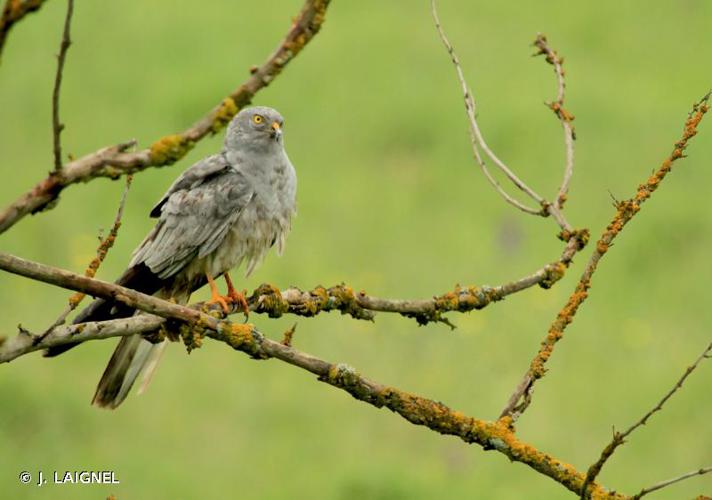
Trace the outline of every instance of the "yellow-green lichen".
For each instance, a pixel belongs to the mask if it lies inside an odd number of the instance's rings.
[[[212,132],[216,133],[226,126],[239,110],[233,98],[228,96],[222,102],[215,114],[211,127]]]
[[[153,143],[150,148],[150,158],[151,164],[158,166],[169,165],[181,159],[194,146],[194,142],[181,135],[176,134],[164,137]]]

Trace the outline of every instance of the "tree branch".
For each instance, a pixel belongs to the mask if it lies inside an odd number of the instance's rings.
[[[354,293],[353,288],[343,284],[327,288],[319,286],[307,292],[293,286],[281,291],[272,285],[264,284],[257,288],[248,299],[249,311],[279,317],[286,313],[309,317],[325,312],[337,310],[356,319],[374,320],[374,312],[396,313],[414,319],[422,325],[435,321],[443,322],[452,326],[442,315],[447,312],[466,312],[482,309],[493,302],[502,300],[507,296],[537,285],[547,289],[562,278],[573,257],[587,243],[588,231],[582,231],[569,235],[569,240],[560,259],[518,280],[493,287],[483,286],[457,287],[452,291],[431,299],[409,300],[380,298],[368,295],[364,292]],[[83,276],[19,258],[8,254],[0,253],[0,269],[39,281],[75,290],[79,283],[87,284],[86,278],[92,278],[108,249],[108,243],[113,242],[120,223],[122,209],[128,189],[127,185],[111,232],[98,248],[97,255]],[[42,335],[28,336],[25,330],[10,343],[0,349],[0,363],[48,347],[85,338],[77,336],[76,324],[60,328],[67,316],[78,304],[86,293],[96,296],[103,296],[97,284],[106,282],[94,280],[90,292],[79,291],[70,298],[70,306]],[[128,325],[110,323],[111,330],[126,333],[144,333],[161,327],[165,321],[155,317],[151,322],[137,321]],[[242,312],[241,306],[230,304],[229,315]],[[206,304],[200,302],[190,306],[193,310],[203,311]],[[149,311],[164,317],[168,314]],[[98,331],[106,335],[101,324]],[[126,304],[135,307],[135,301]],[[79,331],[86,333],[83,326]]]
[[[74,1],[68,0],[67,9],[60,49],[58,56],[58,63],[52,97],[52,113],[54,166],[57,172],[62,169],[61,136],[64,126],[60,121],[59,108],[59,100],[64,66],[67,52],[71,44],[70,34],[70,30]]]
[[[710,343],[690,367],[689,365],[683,374],[673,387],[667,392],[659,402],[640,419],[626,430],[621,433],[614,431],[612,440],[602,451],[599,459],[589,467],[581,492],[581,499],[591,498],[587,488],[596,478],[606,462],[613,454],[619,446],[625,443],[625,439],[634,431],[641,426],[646,424],[649,418],[655,413],[661,410],[666,402],[680,389],[688,377],[704,359],[710,358],[712,351],[712,343]]]
[[[496,450],[516,462],[520,462],[553,479],[571,491],[580,491],[585,475],[567,464],[521,441],[516,437],[511,418],[507,417],[491,422],[469,417],[438,402],[369,380],[347,365],[328,362],[284,344],[267,338],[251,324],[234,324],[189,307],[182,306],[119,286],[11,256],[0,254],[0,268],[41,281],[111,300],[116,300],[149,313],[179,320],[187,325],[181,333],[189,348],[200,347],[203,335],[223,342],[255,359],[278,359],[317,375],[319,380],[347,392],[357,399],[379,408],[385,407],[414,424],[425,426],[441,434],[457,436],[465,442],[478,445],[487,450]],[[139,317],[58,328],[57,333],[47,336],[39,342],[45,346],[76,340],[86,340],[125,335],[138,331],[150,331],[158,325],[154,316]],[[0,361],[4,361],[19,342],[31,342],[32,335],[24,330],[18,337],[26,339],[0,344]],[[608,492],[598,485],[591,485],[600,496],[612,499],[624,499],[624,495]],[[65,338],[58,338],[61,330]],[[39,343],[33,349],[40,349]]]
[[[702,475],[712,472],[712,466],[704,467],[694,471],[692,471],[677,477],[663,481],[652,486],[643,489],[637,494],[630,498],[632,500],[637,500],[646,495],[652,492],[663,488],[684,480],[695,476]],[[709,498],[700,496],[698,499]]]
[[[534,56],[541,55],[545,55],[545,60],[554,67],[558,83],[557,96],[556,100],[547,104],[560,120],[564,134],[564,141],[566,153],[566,158],[563,178],[558,193],[554,202],[555,208],[561,209],[566,199],[571,179],[573,175],[574,159],[574,141],[576,137],[574,128],[572,122],[575,117],[564,108],[565,90],[565,82],[563,66],[563,58],[558,55],[558,53],[549,47],[546,36],[538,34],[534,44],[540,51]]]
[[[39,10],[46,0],[6,0],[0,19],[0,56],[1,54],[7,37],[12,27],[28,14]]]
[[[99,238],[100,242],[96,251],[96,255],[87,268],[84,273],[85,276],[94,277],[99,268],[113,246],[117,237],[123,215],[124,208],[131,185],[133,179],[133,175],[127,175],[126,182],[112,227],[105,238]],[[52,329],[57,326],[64,324],[67,317],[81,302],[85,298],[85,294],[78,292],[69,297],[68,305],[62,313],[45,332],[45,336]]]
[[[544,376],[546,363],[552,354],[556,344],[563,336],[564,330],[572,321],[580,305],[587,299],[592,277],[597,268],[599,262],[628,222],[637,214],[641,206],[653,193],[671,170],[674,162],[684,157],[684,152],[690,139],[696,135],[698,126],[708,109],[709,93],[694,105],[685,123],[682,138],[676,143],[670,156],[664,160],[658,170],[649,177],[645,183],[640,185],[634,198],[616,203],[617,212],[598,242],[587,264],[576,288],[552,324],[529,368],[502,411],[500,416],[512,416],[515,420],[530,405],[532,388],[536,380]]]
[[[98,177],[115,178],[154,167],[173,164],[182,157],[201,139],[222,129],[241,108],[249,104],[256,93],[268,85],[317,33],[323,24],[330,0],[307,0],[285,38],[275,51],[261,67],[257,68],[247,80],[203,117],[181,133],[163,137],[154,142],[149,148],[129,153],[125,151],[136,141],[104,148],[68,163],[59,171],[54,171],[37,185],[0,212],[0,233],[4,232],[25,216],[52,207],[63,189],[78,182],[86,182]]]

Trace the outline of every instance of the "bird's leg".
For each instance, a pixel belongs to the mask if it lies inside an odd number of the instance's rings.
[[[206,277],[211,290],[211,298],[205,304],[212,304],[216,303],[220,304],[226,315],[229,311],[229,309],[226,298],[220,295],[216,284],[214,280],[210,274],[206,273]]]
[[[249,315],[249,307],[244,293],[238,292],[234,287],[231,279],[227,271],[224,275],[228,290],[228,296],[232,301],[234,303],[239,304],[246,317],[250,316]]]

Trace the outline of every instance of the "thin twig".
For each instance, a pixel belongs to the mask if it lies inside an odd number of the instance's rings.
[[[574,141],[576,137],[574,128],[572,122],[575,117],[564,108],[565,90],[565,73],[563,69],[563,58],[558,55],[558,53],[549,47],[546,36],[540,33],[533,44],[540,50],[536,55],[545,55],[545,60],[553,66],[556,74],[558,87],[556,100],[547,104],[560,120],[564,134],[564,139],[566,155],[564,175],[554,203],[555,209],[561,209],[566,199],[571,179],[573,175],[574,159]]]
[[[637,500],[646,495],[652,492],[684,480],[695,476],[702,475],[712,472],[712,466],[705,467],[695,470],[674,478],[666,480],[651,486],[643,489],[637,494],[632,497],[631,500]]]
[[[655,413],[661,410],[666,402],[680,389],[688,377],[698,366],[703,360],[709,358],[712,351],[712,343],[710,343],[694,362],[691,366],[688,366],[683,374],[675,384],[662,398],[659,402],[640,419],[626,430],[621,433],[614,431],[612,440],[602,451],[599,459],[589,467],[581,492],[581,499],[584,500],[591,494],[587,490],[588,485],[594,481],[602,469],[605,463],[614,453],[617,447],[625,443],[625,439],[634,431],[641,426],[646,424],[650,417]]]
[[[542,197],[535,192],[512,172],[494,153],[486,144],[479,128],[476,117],[476,108],[472,92],[467,83],[454,48],[447,37],[441,25],[437,12],[435,0],[431,0],[431,11],[435,26],[442,42],[447,51],[456,70],[458,79],[464,96],[466,110],[469,120],[472,148],[476,159],[487,179],[506,201],[524,212],[537,215],[542,215],[542,209],[529,207],[510,196],[492,176],[479,152],[480,147],[490,159],[507,177],[513,184],[529,196],[541,207],[545,201]]]
[[[572,321],[578,309],[587,298],[592,278],[602,257],[606,254],[612,243],[626,225],[639,211],[642,205],[653,193],[671,170],[673,163],[684,157],[684,151],[690,139],[696,135],[698,125],[709,108],[708,103],[711,94],[707,94],[694,106],[685,123],[682,138],[674,144],[673,152],[665,159],[659,169],[648,178],[646,182],[640,185],[637,192],[631,199],[618,202],[615,216],[598,241],[595,250],[590,258],[574,291],[551,325],[548,332],[530,366],[512,394],[501,413],[501,416],[511,416],[515,420],[524,412],[531,402],[531,392],[536,381],[545,375],[545,366],[553,351],[556,344],[563,336],[564,331]]]
[[[32,214],[54,206],[53,202],[67,186],[101,177],[115,178],[154,167],[170,165],[182,158],[199,140],[222,129],[241,108],[247,106],[258,91],[270,84],[313,38],[317,34],[325,20],[326,10],[331,0],[305,0],[302,10],[294,20],[285,38],[262,66],[256,69],[246,81],[205,115],[181,133],[165,136],[157,140],[148,148],[130,153],[125,151],[136,141],[100,149],[66,164],[59,172],[55,171],[0,212],[0,234],[7,230],[28,214]]]
[[[96,255],[87,268],[84,273],[85,276],[94,277],[99,268],[105,259],[109,251],[113,246],[118,235],[119,230],[128,193],[133,179],[133,175],[127,175],[126,182],[121,197],[115,218],[111,229],[105,238],[101,239],[96,251]],[[67,317],[81,302],[86,295],[77,291],[69,299],[67,307],[59,317],[55,320],[51,326],[46,329],[45,336],[51,330],[57,326],[64,324]]]
[[[189,336],[204,335],[223,342],[255,359],[277,359],[315,374],[322,381],[347,392],[357,399],[379,408],[386,407],[415,425],[421,425],[441,434],[457,436],[465,442],[478,445],[487,450],[495,450],[513,461],[520,462],[553,479],[572,492],[579,492],[585,475],[567,464],[517,438],[509,417],[492,422],[469,417],[438,402],[375,382],[363,376],[347,365],[331,363],[266,337],[251,324],[233,323],[188,307],[182,306],[116,285],[19,258],[0,254],[0,267],[35,280],[121,302],[146,312],[187,323]],[[88,323],[83,330],[77,325],[59,328],[66,331],[72,329],[77,334],[74,339],[59,339],[53,335],[45,337],[43,347],[78,339],[86,340],[133,334],[126,324],[142,325],[135,317],[108,322]],[[596,492],[612,500],[624,500],[625,496],[618,493],[608,493],[599,485]],[[4,359],[9,340],[0,346],[0,360]],[[93,333],[92,337],[86,333],[90,328]],[[21,335],[31,337],[30,332]]]
[[[0,55],[1,55],[6,39],[12,27],[28,14],[37,11],[46,0],[6,0],[0,19]]]
[[[52,120],[54,161],[55,171],[60,171],[62,167],[61,140],[61,133],[65,127],[60,121],[59,102],[62,79],[65,61],[67,52],[71,44],[70,31],[74,0],[67,0],[67,8],[63,33],[58,56],[58,64],[56,73],[52,98]]]

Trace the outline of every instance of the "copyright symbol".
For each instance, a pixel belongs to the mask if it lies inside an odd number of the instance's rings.
[[[26,484],[30,482],[31,480],[31,475],[30,473],[26,471],[22,471],[19,475],[19,479],[21,483]]]

